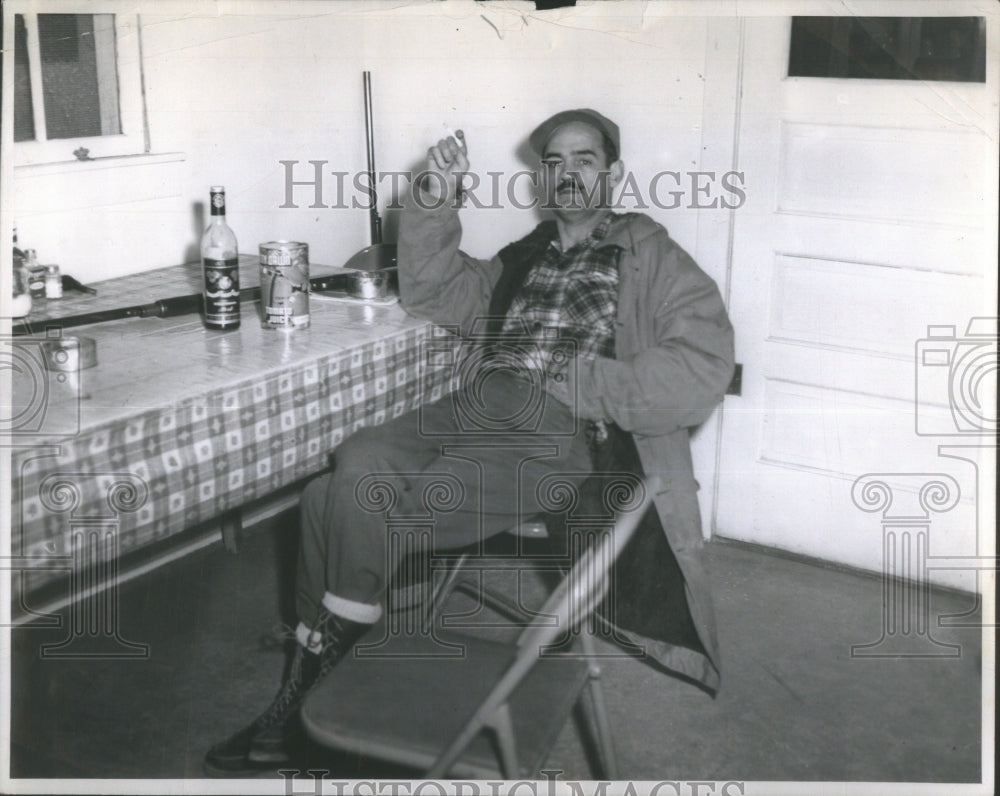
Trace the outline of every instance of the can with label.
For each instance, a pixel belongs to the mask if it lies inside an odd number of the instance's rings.
[[[45,298],[45,267],[38,264],[36,251],[30,248],[25,250],[25,265],[29,274],[29,288],[32,298]]]
[[[259,245],[261,322],[264,329],[307,329],[310,323],[309,304],[309,277],[308,244],[299,242],[287,241],[273,241]]]

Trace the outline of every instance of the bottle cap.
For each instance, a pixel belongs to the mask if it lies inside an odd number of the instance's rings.
[[[210,212],[212,216],[225,215],[225,192],[223,186],[212,186],[210,192]]]

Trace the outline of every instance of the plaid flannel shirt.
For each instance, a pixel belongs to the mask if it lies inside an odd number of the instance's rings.
[[[517,348],[523,352],[522,363],[528,369],[551,377],[565,370],[570,357],[579,356],[586,358],[613,357],[615,353],[615,325],[617,309],[619,246],[599,246],[617,217],[609,212],[584,241],[563,252],[558,239],[554,240],[528,275],[512,301],[503,325],[503,335],[520,337],[525,342]]]

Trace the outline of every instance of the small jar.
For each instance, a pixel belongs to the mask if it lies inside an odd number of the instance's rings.
[[[57,299],[62,298],[63,294],[62,281],[59,264],[46,265],[45,278],[45,295],[47,299]]]

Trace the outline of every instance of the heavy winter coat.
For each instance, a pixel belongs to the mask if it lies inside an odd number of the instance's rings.
[[[631,213],[619,217],[599,246],[621,246],[615,357],[576,361],[575,408],[581,418],[610,420],[632,434],[645,474],[659,477],[662,485],[654,500],[662,528],[684,577],[687,602],[704,653],[656,640],[649,651],[658,662],[715,690],[719,687],[720,662],[712,602],[702,560],[703,538],[690,450],[690,429],[704,422],[722,399],[733,372],[733,331],[717,287],[662,226],[643,214]],[[399,284],[402,305],[410,313],[442,325],[459,324],[463,333],[471,333],[475,321],[489,314],[492,295],[505,267],[499,255],[489,260],[472,258],[460,250],[462,231],[457,212],[448,205],[425,210],[411,202],[403,212],[398,243]]]

